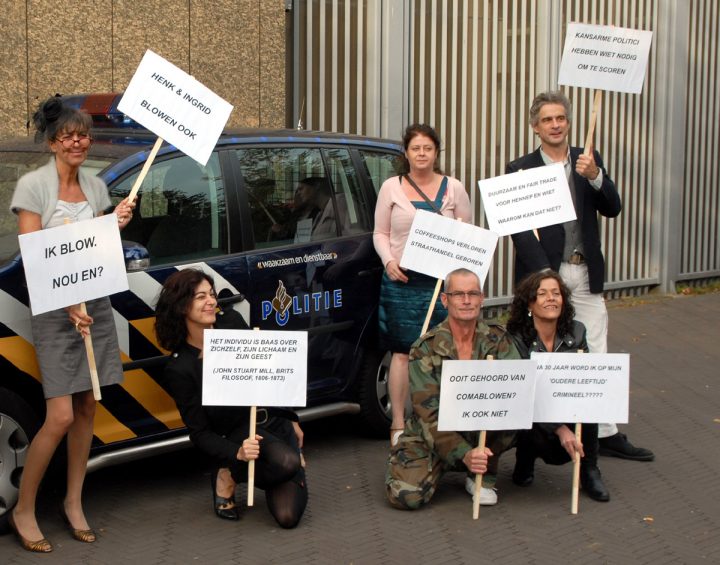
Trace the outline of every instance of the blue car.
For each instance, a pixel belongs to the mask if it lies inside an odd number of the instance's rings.
[[[197,267],[214,276],[221,306],[237,310],[251,327],[276,330],[306,330],[309,338],[307,407],[299,410],[302,421],[342,413],[359,413],[364,432],[384,435],[389,427],[386,381],[387,354],[377,348],[376,316],[382,267],[371,242],[376,195],[383,181],[395,172],[402,149],[398,142],[348,135],[288,130],[241,130],[224,132],[205,167],[170,146],[162,146],[142,185],[134,216],[122,234],[130,290],[111,296],[125,371],[125,383],[104,388],[96,419],[89,469],[185,446],[189,441],[174,402],[162,385],[162,372],[168,353],[158,346],[153,330],[155,301],[163,281],[178,269]],[[18,248],[16,218],[7,208],[18,178],[51,158],[46,146],[25,138],[0,143],[0,193],[3,202],[0,225],[0,517],[15,505],[20,473],[30,440],[43,420],[45,406],[30,333],[28,295]],[[114,203],[128,195],[156,138],[116,111],[118,95],[78,97],[76,102],[90,111],[95,120],[94,141],[85,165],[107,183]]]

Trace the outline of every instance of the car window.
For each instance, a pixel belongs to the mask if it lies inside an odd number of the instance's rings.
[[[153,163],[140,189],[133,219],[122,232],[123,240],[135,242],[146,247],[152,264],[174,263],[227,253],[227,227],[224,190],[217,153],[213,153],[206,166],[202,166],[189,157],[183,156]],[[135,173],[111,188],[111,194],[114,204],[128,195],[139,173]]]
[[[332,194],[336,210],[336,218],[341,235],[347,235],[372,231],[372,220],[370,214],[374,207],[368,202],[360,188],[357,172],[347,149],[328,149],[324,151],[329,170],[333,190]]]
[[[336,236],[337,229],[331,185],[326,175],[320,150],[313,148],[250,148],[236,150],[248,196],[255,244],[255,248],[260,248],[321,240]]]
[[[376,151],[359,151],[373,185],[376,194],[380,192],[380,188],[385,181],[392,176],[398,174],[400,162],[400,156],[396,154],[384,153],[380,153]]]

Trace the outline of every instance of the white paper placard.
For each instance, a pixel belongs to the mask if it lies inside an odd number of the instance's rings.
[[[536,363],[531,360],[445,360],[442,365],[438,427],[438,431],[468,431],[528,429],[532,427]]]
[[[245,330],[212,330],[204,331],[202,404],[210,406],[273,406],[296,407],[306,405],[307,391],[307,354],[308,348],[307,331]]]
[[[413,221],[405,248],[399,266],[443,280],[448,273],[458,268],[466,268],[478,274],[482,288],[490,266],[497,243],[498,235],[488,230],[431,212],[418,210]]]
[[[539,422],[568,423],[601,423],[605,422],[628,423],[629,383],[629,354],[571,353],[532,353],[531,358],[538,362],[534,421]]]
[[[42,313],[128,290],[128,285],[123,252],[116,214],[110,214],[99,217],[24,234],[18,237],[33,315]]]
[[[478,183],[489,228],[500,235],[508,235],[577,219],[563,164],[559,163],[545,166],[533,168],[480,181]]]
[[[603,26],[575,23],[569,23],[567,29],[565,42],[557,84],[629,93],[638,93],[642,91],[652,38],[652,32],[611,26]]]
[[[127,88],[117,108],[204,166],[208,159],[228,119],[233,106],[179,68],[150,50],[147,50]]]

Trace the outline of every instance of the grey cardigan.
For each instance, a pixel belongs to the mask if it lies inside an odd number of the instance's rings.
[[[16,215],[20,209],[40,214],[42,227],[46,226],[57,206],[59,186],[59,181],[54,157],[52,157],[47,164],[33,171],[22,176],[17,183],[9,209]],[[78,173],[79,184],[92,210],[95,217],[111,205],[106,185],[101,179],[80,169]]]

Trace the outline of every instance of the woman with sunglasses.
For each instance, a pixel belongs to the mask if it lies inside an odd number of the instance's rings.
[[[96,405],[92,390],[84,339],[92,327],[93,346],[101,386],[122,382],[123,371],[110,301],[105,297],[86,302],[87,313],[75,305],[31,317],[32,334],[46,402],[45,421],[30,445],[21,478],[17,505],[9,517],[9,523],[25,550],[44,553],[52,551],[52,545],[42,534],[35,515],[36,500],[39,486],[58,444],[67,434],[67,492],[59,511],[74,539],[86,543],[95,542],[96,534],[89,526],[83,510],[81,496],[93,434],[93,423]],[[47,164],[19,178],[11,203],[11,209],[18,217],[19,235],[100,216],[111,206],[107,188],[101,179],[82,170],[92,140],[90,136],[91,118],[84,112],[65,105],[56,97],[44,101],[32,117],[39,137],[46,141],[53,155]],[[124,200],[115,207],[120,230],[130,222],[134,205]]]

